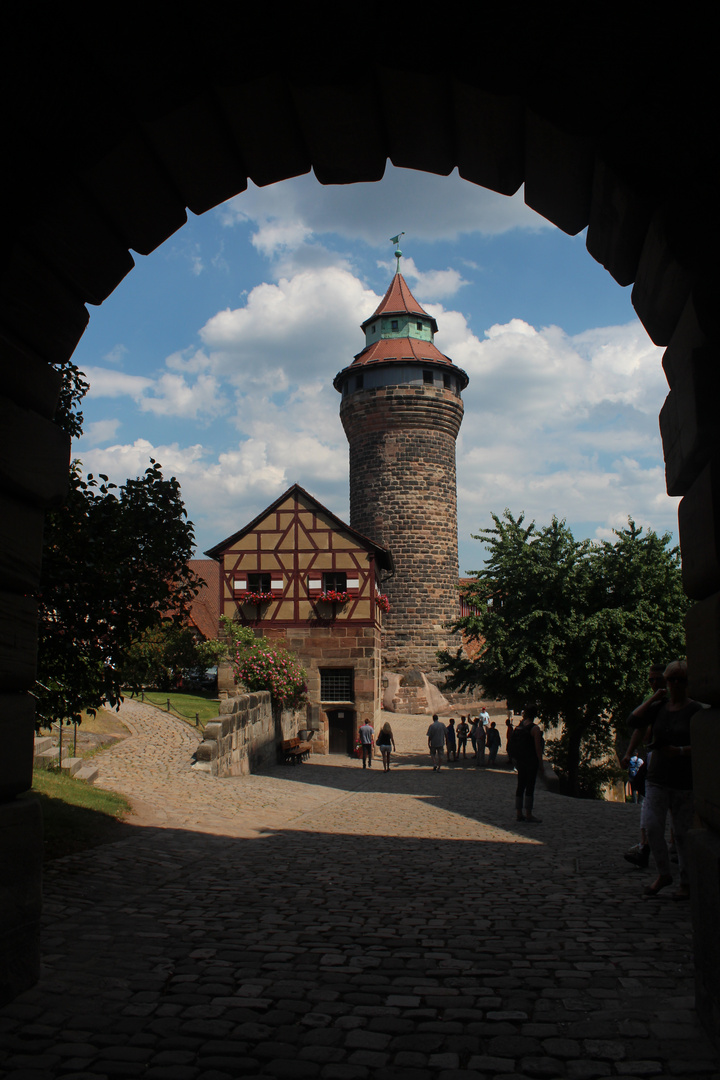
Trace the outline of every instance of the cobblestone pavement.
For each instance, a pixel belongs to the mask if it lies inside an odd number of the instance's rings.
[[[535,807],[542,825],[514,824],[512,773],[459,764],[434,774],[423,746],[428,718],[391,718],[399,751],[390,774],[334,755],[236,780],[213,780],[188,768],[196,733],[168,717],[131,702],[122,711],[133,735],[99,759],[103,783],[136,798],[144,825],[128,829],[127,839],[51,863],[45,881],[44,962],[41,983],[0,1011],[1,1079],[26,1080],[146,1077],[173,1080],[228,1080],[232,1077],[321,1078],[325,1080],[472,1080],[476,1078],[719,1077],[715,1052],[694,1019],[689,911],[666,895],[646,901],[640,891],[653,877],[624,863],[622,853],[636,838],[638,814],[635,806],[576,802],[541,790]]]

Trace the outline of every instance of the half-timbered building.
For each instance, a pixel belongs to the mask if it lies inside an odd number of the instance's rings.
[[[381,685],[382,581],[393,573],[392,554],[350,527],[296,484],[241,530],[205,553],[221,564],[220,612],[253,628],[258,635],[276,638],[299,657],[308,674],[308,690],[317,751],[325,752],[350,750],[358,727],[367,719],[374,721],[379,712],[382,695]]]

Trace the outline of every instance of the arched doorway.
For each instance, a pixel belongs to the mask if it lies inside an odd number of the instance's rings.
[[[365,41],[329,49],[322,25],[304,25],[304,35],[244,13],[235,38],[225,27],[197,25],[170,37],[165,21],[121,28],[111,44],[92,27],[77,26],[44,47],[28,25],[17,37],[15,61],[4,68],[8,113],[5,136],[6,241],[0,313],[4,417],[0,483],[4,527],[0,544],[0,657],[4,766],[1,788],[6,866],[13,851],[39,851],[38,823],[27,803],[12,801],[30,785],[35,620],[33,594],[38,585],[43,509],[62,498],[68,459],[68,442],[52,423],[59,385],[50,365],[67,362],[88,320],[85,304],[101,304],[133,266],[128,248],[145,255],[184,223],[186,209],[199,214],[244,188],[248,176],[261,185],[312,169],[324,184],[379,179],[386,161],[445,174],[456,166],[471,181],[508,194],[524,182],[527,202],[569,233],[588,227],[587,249],[622,284],[632,283],[635,308],[654,342],[667,346],[664,364],[671,390],[661,415],[669,492],[684,496],[679,516],[686,588],[697,604],[688,620],[688,650],[695,697],[720,706],[720,543],[720,464],[715,423],[717,324],[715,316],[714,179],[705,151],[711,126],[710,72],[692,25],[649,25],[639,16],[626,15],[622,30],[543,17],[520,24],[514,11],[484,26],[485,49],[456,32],[464,12],[459,7],[446,53],[434,32],[419,65],[416,53],[400,59],[370,55]],[[707,831],[698,837],[697,867],[704,866],[705,904],[695,912],[697,941],[714,941],[720,903],[714,833],[720,831],[720,803],[715,788],[717,712],[712,708],[699,726],[698,808]],[[1,984],[8,995],[31,983],[37,972],[37,862],[26,858],[26,879],[13,882],[4,928]],[[673,82],[657,80],[656,50],[673,58]],[[290,62],[268,64],[264,42],[272,40],[274,60],[285,45]],[[701,1005],[709,1016],[715,991],[709,973]],[[697,955],[714,955],[708,943]]]

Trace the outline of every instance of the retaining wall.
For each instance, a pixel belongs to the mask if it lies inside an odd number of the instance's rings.
[[[285,739],[293,738],[308,726],[305,710],[296,711],[273,709],[269,692],[232,695],[220,702],[219,717],[206,724],[203,741],[198,746],[194,768],[221,777],[242,775],[277,763],[277,747]]]

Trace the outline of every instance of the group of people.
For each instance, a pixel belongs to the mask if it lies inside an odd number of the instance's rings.
[[[370,721],[366,720],[364,724],[359,728],[359,741],[362,754],[362,765],[364,769],[372,767],[373,746],[377,746],[381,753],[383,768],[387,773],[390,769],[390,753],[396,750],[394,738],[391,726],[387,721],[382,727],[375,741],[375,732]]]
[[[543,772],[543,753],[544,745],[541,730],[535,722],[538,712],[536,706],[528,704],[523,711],[521,723],[514,729],[511,720],[507,721],[508,732],[507,745],[508,756],[518,775],[515,798],[516,818],[518,822],[540,823],[533,813],[535,784],[538,774]],[[435,772],[441,769],[443,750],[447,750],[448,760],[458,761],[458,748],[461,739],[464,753],[468,737],[472,740],[478,767],[484,764],[486,745],[490,752],[488,764],[493,766],[501,742],[500,733],[483,708],[479,717],[468,725],[464,716],[456,731],[452,717],[446,727],[435,714],[427,732],[428,744]],[[483,712],[487,720],[483,721]]]
[[[693,822],[691,719],[703,706],[687,696],[687,664],[678,660],[666,666],[654,664],[649,673],[651,695],[633,710],[629,719],[633,735],[620,765],[628,769],[633,793],[641,804],[641,842],[624,856],[632,864],[643,867],[648,865],[651,852],[657,866],[657,879],[644,890],[647,896],[655,896],[673,882],[669,851],[665,836],[667,817],[671,817],[673,841],[677,854],[680,883],[672,898],[682,900],[689,896],[689,880],[686,853],[687,834]],[[449,763],[467,759],[467,745],[469,740],[477,767],[485,765],[485,755],[488,750],[488,765],[493,766],[501,743],[500,734],[484,708],[476,718],[462,716],[456,727],[454,717],[445,724],[435,714],[427,731],[428,747],[434,772],[441,769],[445,752]],[[516,728],[508,718],[506,750],[517,773],[515,804],[517,822],[539,823],[533,812],[535,787],[537,776],[543,774],[543,735],[537,723],[538,707],[528,703]],[[384,772],[390,770],[390,755],[396,748],[391,726],[385,722],[375,743],[381,752]],[[359,731],[363,768],[371,767],[375,735],[372,725],[367,721]],[[637,751],[643,742],[646,747],[645,759]]]
[[[655,896],[673,882],[669,850],[665,835],[668,813],[671,819],[673,842],[677,855],[680,883],[672,899],[683,900],[689,897],[689,879],[686,854],[687,834],[692,825],[693,815],[691,717],[703,707],[687,695],[687,664],[683,661],[675,661],[666,666],[655,664],[650,667],[649,678],[652,694],[630,713],[629,723],[633,730],[629,745],[620,763],[625,769],[634,766],[630,777],[631,786],[639,792],[638,774],[644,773],[644,796],[641,800],[641,840],[638,846],[625,854],[627,860],[637,866],[647,867],[651,852],[658,871],[656,880],[644,890],[647,896]],[[646,759],[641,758],[636,751],[643,742],[646,747]]]
[[[501,737],[494,721],[490,721],[488,712],[482,707],[477,718],[462,716],[459,723],[455,726],[455,718],[449,718],[447,725],[441,722],[435,714],[427,733],[428,745],[433,761],[433,769],[441,768],[443,750],[447,753],[447,762],[456,762],[461,758],[467,761],[467,745],[469,740],[471,747],[471,756],[475,761],[476,767],[486,766],[486,749],[488,753],[487,765],[491,767],[495,764],[496,757],[501,745]]]
[[[485,766],[486,748],[488,752],[488,766],[494,765],[501,742],[500,732],[483,707],[475,719],[463,716],[456,728],[454,718],[450,718],[446,726],[435,713],[427,732],[428,747],[431,757],[433,771],[440,771],[443,761],[443,754],[447,753],[448,761],[458,762],[460,753],[466,760],[468,740],[472,745],[477,767]],[[508,730],[506,747],[510,761],[517,772],[517,783],[515,799],[517,821],[539,823],[533,813],[534,793],[537,775],[543,771],[543,740],[541,730],[535,722],[538,712],[534,705],[527,705],[523,711],[521,723],[514,729],[511,720],[506,721]],[[376,739],[373,725],[368,720],[359,728],[359,744],[362,754],[363,769],[372,767],[373,751],[375,745],[381,751],[383,771],[389,772],[391,753],[397,750],[390,722],[384,723]]]

